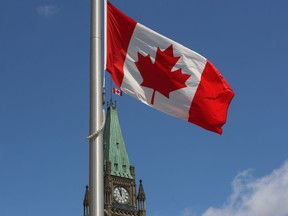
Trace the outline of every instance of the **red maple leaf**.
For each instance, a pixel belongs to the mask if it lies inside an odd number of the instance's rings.
[[[135,63],[142,76],[143,80],[141,86],[150,88],[154,90],[152,96],[151,101],[152,106],[154,103],[155,92],[157,91],[169,99],[170,92],[186,87],[185,83],[190,76],[191,75],[182,74],[181,68],[176,70],[172,72],[172,69],[180,58],[181,57],[173,57],[173,47],[171,44],[165,51],[161,51],[159,47],[157,49],[155,61],[153,64],[151,60],[150,55],[144,56],[138,52],[138,62]]]

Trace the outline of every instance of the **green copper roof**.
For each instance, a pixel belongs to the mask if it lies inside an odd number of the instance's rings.
[[[104,130],[103,143],[104,141],[104,165],[106,165],[106,161],[111,161],[111,170],[110,175],[118,176],[133,179],[133,178],[130,172],[130,164],[123,137],[122,132],[119,121],[116,106],[111,102],[108,108]]]

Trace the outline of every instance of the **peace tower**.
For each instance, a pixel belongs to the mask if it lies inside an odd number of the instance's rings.
[[[116,105],[110,102],[108,106],[103,136],[104,152],[104,210],[105,216],[146,216],[146,199],[143,184],[141,179],[138,189],[138,194],[136,190],[135,171],[135,167],[131,165],[129,160],[118,117],[118,114],[116,109]],[[89,189],[87,185],[83,203],[84,211],[84,216],[89,216]]]

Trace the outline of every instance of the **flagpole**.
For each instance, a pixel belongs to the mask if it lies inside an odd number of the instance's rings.
[[[89,156],[89,216],[104,216],[104,187],[103,180],[104,182],[103,171],[103,136],[101,132],[101,126],[103,123],[103,114],[102,110],[103,106],[102,89],[102,47],[102,34],[101,30],[102,22],[101,24],[102,18],[102,3],[101,5],[102,0],[91,0],[90,40],[90,121]]]

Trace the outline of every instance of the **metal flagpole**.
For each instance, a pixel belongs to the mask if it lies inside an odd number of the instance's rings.
[[[102,133],[103,125],[103,118],[104,118],[102,110],[103,106],[102,91],[102,44],[102,34],[101,30],[102,12],[102,0],[91,0],[90,42],[90,125],[89,148],[89,216],[104,216],[104,206],[103,161],[103,137]]]

